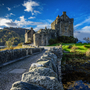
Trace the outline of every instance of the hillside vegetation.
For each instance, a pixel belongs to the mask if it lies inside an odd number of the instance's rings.
[[[18,28],[13,28],[12,27],[8,28],[0,29],[0,46],[5,45],[6,41],[9,41],[13,42],[13,45],[17,45],[19,43],[23,42],[24,44],[24,38],[25,30],[29,30],[28,29]]]

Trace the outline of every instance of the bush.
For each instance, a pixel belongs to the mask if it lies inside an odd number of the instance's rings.
[[[18,46],[22,46],[23,44],[24,43],[19,43]]]
[[[12,47],[13,43],[14,42],[8,41],[6,41],[6,45],[8,48]]]
[[[85,47],[86,47],[86,45],[82,46]]]
[[[90,50],[89,48],[86,52],[86,56],[89,57],[90,57]]]
[[[58,42],[54,39],[50,39],[49,42],[50,45],[57,43]]]
[[[10,47],[10,50],[14,50],[14,47]]]
[[[69,44],[68,49],[71,49],[72,47],[72,45],[70,45]]]
[[[79,48],[74,45],[71,49],[70,52],[74,52],[73,53],[77,51],[75,50]]]

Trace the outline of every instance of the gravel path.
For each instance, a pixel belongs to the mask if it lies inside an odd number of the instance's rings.
[[[0,69],[0,90],[10,90],[10,89],[12,85],[12,83],[17,82],[15,81],[20,81],[23,73],[29,71],[29,69],[32,63],[34,63],[43,55],[44,51],[36,55],[34,55],[28,58],[22,60],[14,63],[1,68]],[[25,71],[22,73],[9,73],[11,72],[16,69],[22,69]]]

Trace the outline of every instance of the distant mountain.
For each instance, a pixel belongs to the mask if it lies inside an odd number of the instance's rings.
[[[10,41],[9,40],[13,42],[15,46],[16,45],[19,43],[23,42],[24,44],[24,38],[25,30],[29,30],[28,29],[20,28],[15,28],[9,27],[11,28],[5,27],[4,29],[0,29],[0,46],[5,45],[6,41]]]

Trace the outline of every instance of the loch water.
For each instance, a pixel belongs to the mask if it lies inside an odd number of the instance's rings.
[[[90,90],[90,76],[88,76],[84,73],[78,73],[80,72],[76,73],[75,72],[73,73],[67,73],[69,74],[65,73],[64,74],[63,76],[62,74],[62,81],[64,89],[65,90]]]

